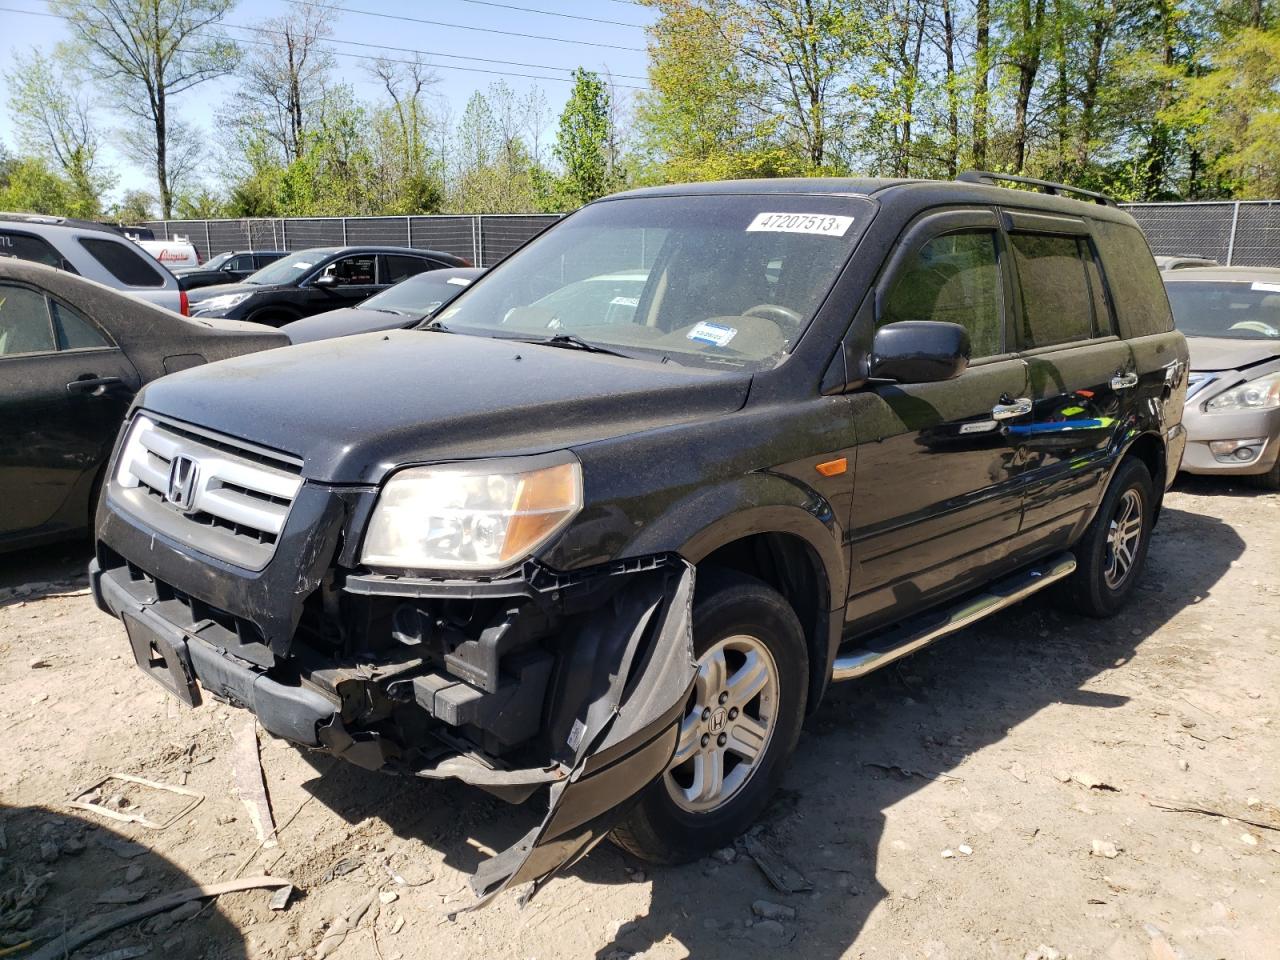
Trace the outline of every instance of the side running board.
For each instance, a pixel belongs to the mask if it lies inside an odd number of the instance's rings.
[[[1077,566],[1074,556],[1067,551],[1023,569],[1019,572],[996,582],[983,592],[966,598],[952,606],[930,611],[874,637],[861,647],[840,653],[835,660],[832,680],[837,681],[856,679],[923,648],[936,640],[973,624],[1072,574]]]

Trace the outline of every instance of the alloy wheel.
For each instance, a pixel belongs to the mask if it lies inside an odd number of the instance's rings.
[[[721,640],[699,658],[695,690],[680,729],[678,745],[664,779],[669,795],[678,807],[690,813],[705,813],[727,802],[742,789],[759,768],[777,725],[779,678],[774,658],[761,639],[746,635],[737,635]]]
[[[1144,506],[1141,492],[1132,488],[1125,491],[1118,502],[1110,523],[1106,541],[1107,551],[1104,579],[1107,586],[1114,590],[1119,588],[1129,576],[1135,564],[1143,533],[1144,521]]]

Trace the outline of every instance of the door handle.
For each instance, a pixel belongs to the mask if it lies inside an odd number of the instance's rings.
[[[1127,373],[1118,373],[1111,378],[1110,385],[1113,390],[1120,390],[1133,388],[1138,384],[1139,378],[1135,371]]]
[[[996,420],[1004,420],[1026,415],[1032,412],[1033,402],[1030,398],[1019,398],[1004,402],[998,403],[992,408],[991,417]]]
[[[66,388],[70,394],[85,393],[93,395],[102,395],[108,388],[122,383],[121,377],[116,376],[98,377],[90,375],[67,383]]]

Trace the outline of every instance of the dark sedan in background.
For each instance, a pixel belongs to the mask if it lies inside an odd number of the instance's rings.
[[[173,273],[183,290],[191,290],[214,285],[240,282],[260,269],[287,255],[286,251],[242,250],[219,253],[200,266],[174,269]]]
[[[310,249],[291,253],[236,284],[222,284],[199,289],[190,295],[191,315],[246,320],[280,326],[300,318],[356,304],[412,276],[436,269],[471,266],[467,261],[444,252],[380,246],[349,246]]]
[[[418,274],[351,308],[342,308],[289,323],[280,329],[296,344],[363,333],[411,327],[432,315],[451,302],[485,271],[480,268],[448,268]]]
[[[83,533],[91,524],[95,493],[121,423],[133,397],[143,384],[177,370],[289,343],[279,331],[253,324],[219,320],[192,320],[81,277],[30,261],[0,258],[0,456],[0,552]]]

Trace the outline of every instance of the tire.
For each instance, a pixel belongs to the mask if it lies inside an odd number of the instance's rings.
[[[1065,581],[1059,596],[1068,610],[1097,618],[1108,618],[1120,612],[1135,588],[1143,570],[1152,532],[1155,499],[1153,482],[1147,467],[1136,458],[1125,458],[1117,470],[1107,490],[1094,520],[1073,549],[1078,563],[1075,573]],[[1125,550],[1119,553],[1112,548],[1113,530],[1120,536],[1122,527],[1133,532]]]
[[[1279,458],[1270,470],[1261,474],[1250,475],[1245,478],[1251,485],[1266,490],[1280,490],[1280,460]]]
[[[797,741],[805,712],[809,675],[808,656],[804,633],[793,609],[779,593],[754,577],[717,570],[699,574],[694,606],[693,639],[700,666],[699,679],[682,724],[682,736],[671,768],[641,793],[625,820],[610,835],[614,843],[643,860],[658,863],[678,863],[696,859],[728,844],[756,820],[778,786]],[[748,697],[730,696],[728,680],[767,675],[762,687]],[[699,794],[696,771],[722,770],[720,796]],[[763,729],[764,747],[749,764],[734,748],[758,740]],[[714,690],[719,689],[729,698],[722,700]],[[742,668],[754,664],[750,674]]]

